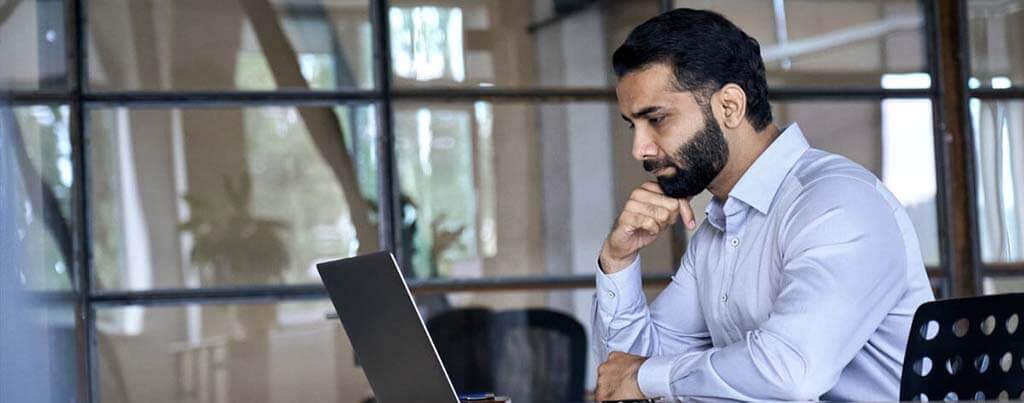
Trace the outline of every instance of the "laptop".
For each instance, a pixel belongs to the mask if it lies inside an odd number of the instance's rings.
[[[378,403],[438,402],[460,403],[459,398],[447,374],[417,309],[412,296],[393,256],[386,251],[317,264],[318,271],[373,391]]]

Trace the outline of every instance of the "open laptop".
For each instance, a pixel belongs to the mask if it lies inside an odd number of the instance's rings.
[[[361,365],[379,403],[430,402],[460,402],[418,311],[411,294],[393,256],[386,251],[317,264],[317,268]]]

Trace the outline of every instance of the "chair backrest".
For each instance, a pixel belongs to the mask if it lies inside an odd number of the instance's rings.
[[[582,325],[569,315],[542,309],[531,309],[494,312],[479,307],[449,311],[428,320],[427,327],[453,384],[458,392],[490,392],[511,397],[515,401],[544,402],[583,401],[587,355],[586,334]]]
[[[587,358],[587,341],[585,329],[575,318],[562,313],[541,309],[528,309],[500,312],[495,319],[495,327],[498,331],[499,346],[496,359],[496,388],[500,393],[511,397],[516,401],[543,402],[568,402],[584,400],[584,387]]]
[[[427,328],[453,386],[458,393],[481,392],[492,392],[495,388],[491,357],[495,342],[492,336],[493,311],[482,308],[467,308],[447,311],[429,319],[426,323]]]
[[[917,311],[913,320],[903,365],[899,400],[947,400],[1024,399],[1024,310],[1024,293],[937,301],[924,304]]]

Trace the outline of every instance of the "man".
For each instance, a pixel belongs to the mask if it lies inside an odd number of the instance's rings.
[[[796,123],[781,131],[774,125],[766,93],[766,80],[758,43],[723,17],[708,11],[678,9],[651,19],[634,30],[613,56],[620,111],[634,132],[633,156],[658,179],[635,188],[602,247],[598,261],[593,340],[603,362],[598,369],[597,399],[612,400],[656,397],[755,400],[897,400],[904,351],[916,307],[933,298],[910,219],[893,195],[870,172],[845,158],[810,148]],[[690,230],[695,226],[688,199],[706,189],[714,196],[706,211],[707,219],[697,228],[673,280],[649,307],[642,292],[639,251],[681,217]]]

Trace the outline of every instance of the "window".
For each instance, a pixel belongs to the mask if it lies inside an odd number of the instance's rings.
[[[970,52],[969,106],[975,162],[976,186],[975,204],[977,209],[980,252],[983,275],[983,291],[987,293],[1004,292],[1018,292],[1024,289],[1021,280],[1024,276],[1024,191],[1020,183],[1024,177],[1024,156],[1021,152],[1024,140],[1024,93],[1021,89],[1024,78],[1021,62],[1024,48],[1020,24],[1024,19],[1024,1],[987,2],[971,0],[967,2]]]
[[[472,1],[144,0],[0,0],[0,210],[2,255],[20,270],[0,270],[0,315],[27,326],[0,326],[25,362],[43,362],[26,373],[0,361],[0,388],[35,381],[45,395],[19,396],[32,401],[136,401],[169,396],[178,401],[362,400],[371,394],[341,329],[323,316],[331,310],[314,269],[317,262],[378,249],[395,250],[427,316],[455,307],[483,306],[497,311],[539,307],[566,313],[588,327],[595,255],[629,191],[647,178],[629,155],[632,139],[618,118],[609,56],[633,27],[669,7],[709,8],[724,14],[761,42],[777,124],[799,123],[814,147],[845,154],[882,178],[911,215],[937,293],[951,294],[943,189],[948,173],[936,167],[937,90],[933,3],[917,1],[699,0],[609,2],[501,0]],[[1023,138],[1021,1],[968,1],[962,24],[969,33],[969,99],[963,100],[972,121],[978,249],[985,293],[1019,290],[1024,276]],[[688,235],[680,227],[643,251],[648,291],[655,294],[676,268]],[[698,213],[708,197],[694,199]],[[593,385],[593,356],[586,384]]]

